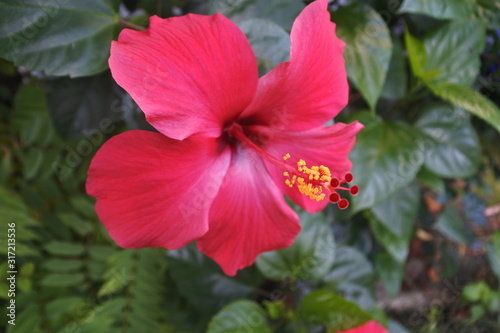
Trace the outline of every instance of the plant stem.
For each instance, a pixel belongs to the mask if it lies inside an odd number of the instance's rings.
[[[147,29],[143,27],[135,24],[131,22],[127,21],[124,19],[120,17],[119,20],[119,22],[123,27],[132,29],[140,31],[143,31]]]

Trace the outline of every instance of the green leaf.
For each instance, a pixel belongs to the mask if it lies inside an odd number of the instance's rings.
[[[423,42],[412,36],[410,32],[406,28],[404,35],[404,39],[412,72],[418,77],[424,77],[424,66],[426,62],[427,57],[425,47]]]
[[[418,43],[407,34],[406,38],[409,58],[415,75],[423,79],[426,84],[431,84],[437,82],[447,82],[459,84],[466,86],[471,86],[474,82],[479,72],[480,66],[480,61],[479,54],[483,51],[486,41],[486,32],[482,23],[475,21],[461,21],[459,22],[452,22],[439,26],[439,28],[426,35],[421,42],[423,47],[420,47]],[[425,54],[421,53],[425,50]]]
[[[408,79],[407,66],[404,52],[404,48],[400,39],[396,36],[392,35],[391,38],[393,49],[390,63],[383,89],[380,96],[389,99],[402,99],[407,94],[407,83]]]
[[[324,279],[324,281],[330,281],[342,283],[347,281],[352,282],[367,283],[372,280],[373,268],[371,264],[364,255],[355,248],[343,245],[336,248],[335,253],[335,261],[331,270]]]
[[[487,254],[491,267],[493,271],[496,275],[499,280],[500,280],[500,231],[496,231],[498,232],[495,232],[491,241],[486,247]]]
[[[497,105],[478,92],[466,87],[456,84],[445,82],[436,82],[429,85],[429,89],[437,96],[454,104],[455,105],[464,109],[487,122],[500,132],[500,110]]]
[[[31,225],[35,225],[36,223],[30,215],[27,207],[23,201],[18,194],[12,192],[6,188],[0,187],[0,215],[5,222],[10,223],[14,223],[18,226],[25,225],[23,226]]]
[[[491,294],[491,288],[483,281],[476,281],[478,282],[473,282],[468,284],[464,287],[463,292],[462,294],[465,299],[470,302],[478,302],[485,299],[490,292]]]
[[[268,20],[258,19],[250,19],[242,22],[239,26],[248,39],[256,56],[263,68],[265,73],[269,71],[280,63],[289,60],[290,42],[290,37],[284,29],[278,25]]]
[[[135,252],[130,250],[120,250],[107,257],[107,269],[103,277],[105,281],[100,288],[97,294],[100,297],[107,296],[123,289],[130,281],[135,276],[133,272],[135,263],[134,258]]]
[[[82,255],[85,251],[84,247],[81,245],[67,242],[57,241],[52,241],[44,246],[45,250],[46,250],[50,253],[56,255],[71,256],[75,256]]]
[[[8,325],[7,333],[42,333],[46,330],[41,330],[42,318],[40,315],[41,310],[39,304],[29,304],[27,307],[18,313],[16,313],[16,325]]]
[[[412,184],[401,189],[396,192],[391,196],[373,207],[372,210],[378,221],[394,234],[399,237],[408,241],[412,238],[413,232],[416,217],[420,201],[420,189],[416,182],[413,182]]]
[[[453,0],[405,0],[398,11],[401,13],[408,13],[425,14],[440,19],[460,19],[465,20],[471,18],[472,14],[477,10],[477,5],[475,1]]]
[[[211,260],[198,251],[193,243],[178,250],[167,252],[170,259],[170,268],[169,273],[176,284],[180,294],[187,298],[193,306],[202,312],[212,312],[220,308],[227,303],[238,299],[247,297],[252,291],[254,285],[259,281],[249,274],[249,270],[240,271],[236,277],[231,278],[225,275],[217,265]]]
[[[81,236],[85,236],[89,234],[94,230],[94,226],[89,222],[81,218],[74,213],[61,213],[56,215],[61,222],[70,228],[74,231]]]
[[[340,246],[335,249],[335,261],[331,271],[327,274],[323,280],[326,288],[337,291],[342,294],[345,298],[358,304],[366,309],[374,307],[374,298],[372,290],[374,287],[374,269],[371,263],[363,254],[353,247],[345,246]]]
[[[88,196],[84,195],[76,195],[69,198],[70,203],[74,210],[86,217],[92,219],[96,218],[96,215],[94,207],[95,205],[95,200],[92,198]]]
[[[330,225],[322,214],[309,214],[305,212],[300,214],[300,219],[302,226],[302,230],[294,241],[293,245],[287,248],[275,251],[263,253],[257,258],[256,263],[258,268],[265,277],[275,280],[283,280],[289,278],[307,280],[317,280],[323,277],[330,269],[335,259],[335,245],[332,231]]]
[[[76,79],[60,78],[46,81],[48,108],[55,126],[61,135],[66,138],[73,139],[87,138],[86,142],[88,147],[83,147],[81,141],[76,149],[79,154],[85,156],[90,155],[95,148],[104,142],[104,136],[112,131],[115,126],[111,124],[122,116],[121,101],[122,92],[111,76],[110,71],[98,75]]]
[[[271,331],[267,324],[267,321],[263,310],[254,302],[246,300],[240,300],[227,305],[218,313],[213,317],[208,326],[207,333],[238,333],[242,332],[249,333],[270,333]]]
[[[290,30],[294,21],[304,7],[303,3],[299,1],[279,0],[274,0],[271,2],[267,0],[209,0],[209,12],[213,14],[216,13],[220,13],[229,18],[234,22],[238,24],[245,20],[254,18],[267,19],[279,25],[285,29]]]
[[[395,297],[398,293],[400,289],[403,280],[404,274],[403,275],[404,262],[399,262],[394,259],[391,255],[384,253],[380,253],[376,256],[375,265],[378,273],[382,282],[386,289],[388,293],[391,297]]]
[[[353,166],[354,181],[360,188],[360,193],[352,198],[353,208],[355,212],[365,208],[369,208],[389,197],[399,189],[412,182],[424,161],[424,157],[419,146],[421,135],[414,129],[404,123],[394,122],[380,122],[361,131],[357,136],[356,144],[350,155]]]
[[[65,315],[81,310],[87,303],[82,297],[76,296],[67,296],[65,297],[61,297],[51,301],[46,305],[47,314],[50,319],[54,323],[61,319]]]
[[[447,207],[441,215],[434,226],[434,229],[438,230],[441,233],[446,237],[454,241],[459,243],[468,244],[470,240],[470,235],[465,227],[465,223],[456,209],[452,207]]]
[[[47,75],[70,76],[75,77],[95,74],[107,68],[107,62],[111,40],[115,37],[118,26],[118,15],[111,2],[107,0],[91,0],[83,2],[73,1],[52,1],[25,0],[21,2],[14,0],[4,0],[0,5],[0,57],[13,61],[18,66],[24,66],[31,70],[43,70]]]
[[[48,274],[42,279],[41,284],[45,286],[62,288],[63,287],[74,286],[78,285],[82,283],[85,277],[84,273],[60,273],[56,274]]]
[[[36,176],[42,165],[44,155],[42,151],[36,148],[31,148],[22,155],[23,173],[26,180],[31,180]]]
[[[496,1],[488,0],[476,0],[478,4],[476,16],[477,17],[484,22],[488,24],[488,28],[493,29],[491,30],[496,30],[500,28],[500,2]]]
[[[45,93],[43,89],[34,83],[27,85],[22,85],[17,92],[14,101],[12,112],[9,121],[9,128],[17,133],[21,141],[24,145],[29,146],[35,143],[39,146],[46,146],[50,144],[60,144],[60,139],[55,132],[48,116],[46,102]]]
[[[78,270],[82,268],[83,264],[83,262],[79,260],[61,259],[57,259],[53,258],[51,259],[47,259],[47,260],[43,262],[42,266],[46,269],[53,272],[68,272]]]
[[[410,237],[404,238],[395,234],[391,229],[387,227],[375,218],[370,219],[370,227],[375,237],[387,251],[391,255],[394,260],[402,264],[405,262],[408,255],[409,249],[409,245]]]
[[[344,54],[346,61],[346,69],[349,78],[352,82],[359,90],[367,102],[371,109],[374,109],[377,101],[382,91],[391,58],[392,50],[392,43],[389,30],[382,17],[373,9],[367,5],[355,3],[355,4],[343,7],[332,13],[332,19],[337,25],[337,31],[339,38],[343,40],[346,44]]]
[[[345,122],[346,123],[350,123],[356,121],[358,121],[364,125],[364,130],[366,130],[370,127],[378,124],[382,122],[383,121],[381,117],[373,113],[368,110],[357,110],[356,112],[348,116],[348,117]]]
[[[316,290],[305,296],[300,303],[300,314],[302,319],[307,323],[314,324],[326,325],[330,331],[335,332],[338,330],[344,330],[361,325],[371,319],[371,316],[360,308],[355,304],[327,290]]]
[[[440,195],[444,195],[445,193],[445,184],[444,180],[427,169],[427,168],[423,167],[419,172],[417,176],[417,178],[420,184],[431,189]]]
[[[425,141],[425,166],[434,173],[443,177],[452,178],[459,178],[468,177],[476,173],[479,166],[481,155],[481,146],[477,135],[470,122],[468,115],[461,109],[442,103],[440,104],[432,104],[426,107],[415,125],[430,138]]]

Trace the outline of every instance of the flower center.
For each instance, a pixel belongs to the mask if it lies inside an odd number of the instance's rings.
[[[227,129],[227,133],[247,147],[252,149],[260,156],[268,161],[284,170],[283,175],[287,179],[283,182],[292,189],[295,185],[299,191],[313,200],[319,201],[323,200],[328,196],[330,202],[338,205],[339,209],[346,209],[349,205],[349,201],[341,197],[338,191],[341,190],[347,191],[352,195],[357,195],[359,192],[359,187],[353,184],[350,188],[339,186],[344,183],[351,183],[355,177],[350,173],[346,173],[342,179],[332,177],[329,168],[323,165],[308,167],[306,161],[300,159],[296,162],[296,166],[287,162],[287,160],[292,157],[288,153],[280,160],[266,152],[246,136],[241,126],[236,123],[232,123]]]

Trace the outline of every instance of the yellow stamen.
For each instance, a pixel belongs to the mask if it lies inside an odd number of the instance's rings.
[[[290,173],[287,171],[282,174],[286,177],[285,184],[290,187],[296,186],[299,191],[313,200],[319,201],[323,200],[326,196],[323,192],[323,189],[327,187],[331,179],[331,171],[324,165],[308,167],[306,162],[302,159],[298,160],[295,174],[290,179]],[[286,161],[291,155],[287,153],[284,157]]]

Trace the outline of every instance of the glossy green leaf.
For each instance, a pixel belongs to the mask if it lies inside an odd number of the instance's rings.
[[[500,108],[490,100],[478,92],[467,87],[456,84],[445,82],[436,82],[429,85],[430,90],[437,96],[454,104],[455,105],[464,109],[487,122],[500,132]]]
[[[463,0],[405,0],[399,9],[399,12],[404,13],[415,13],[428,15],[440,19],[460,19],[465,20],[471,18],[472,14],[477,10],[477,5],[475,1]]]
[[[270,333],[271,331],[267,324],[267,320],[264,312],[262,308],[254,302],[246,300],[240,300],[227,305],[218,312],[211,320],[206,333],[238,333],[242,332],[255,333]]]
[[[116,85],[109,71],[98,75],[76,79],[62,78],[46,81],[48,107],[54,124],[59,133],[66,138],[73,139],[86,138],[87,144],[85,148],[81,142],[81,147],[78,152],[85,156],[90,154],[89,149],[95,148],[104,142],[104,135],[111,133],[115,126],[111,124],[122,116],[121,102],[122,90]]]
[[[110,0],[71,1],[5,0],[0,3],[0,57],[13,61],[18,66],[24,66],[31,70],[43,70],[46,74],[63,76],[68,75],[75,77],[95,74],[107,68],[107,62],[111,40],[115,38],[118,25],[118,15]]]
[[[398,293],[401,287],[401,284],[403,280],[404,274],[403,270],[404,266],[404,262],[399,262],[390,255],[386,253],[380,253],[376,256],[375,265],[378,273],[382,282],[390,296],[395,297]]]
[[[468,177],[474,174],[478,170],[481,154],[481,149],[479,140],[477,135],[471,124],[467,113],[461,109],[449,105],[440,103],[442,104],[433,104],[426,107],[415,125],[418,128],[430,138],[425,141],[425,166],[434,173],[443,177],[452,178],[459,178]]]
[[[442,213],[437,221],[433,227],[440,232],[446,237],[454,241],[459,243],[468,244],[470,240],[470,234],[465,227],[465,223],[456,209],[452,207],[447,207],[443,213]]]
[[[337,31],[338,35],[346,44],[344,54],[346,61],[346,66],[348,77],[359,90],[367,102],[370,108],[374,109],[377,101],[382,91],[391,58],[392,50],[392,43],[389,30],[381,16],[372,8],[364,4],[357,3],[352,5],[342,7],[336,11],[332,13],[332,19],[337,25]]]
[[[486,40],[486,34],[484,25],[477,21],[458,21],[456,22],[450,22],[439,27],[425,36],[422,41],[417,42],[408,35],[406,39],[408,50],[409,59],[415,74],[429,84],[437,82],[447,82],[459,84],[465,86],[471,86],[479,73],[480,63],[479,55],[483,51]],[[420,42],[424,48],[418,47]],[[425,55],[421,53],[425,51]]]
[[[258,18],[263,19],[268,19],[276,23],[285,29],[290,30],[294,21],[304,7],[303,3],[299,1],[275,0],[271,2],[267,0],[210,0],[208,5],[210,13],[221,13],[225,16],[230,18],[234,22],[238,24],[248,19]]]
[[[417,178],[420,184],[431,189],[436,192],[436,193],[441,195],[445,194],[445,183],[444,179],[436,175],[424,167],[418,172]]]
[[[374,296],[372,291],[374,286],[374,268],[368,259],[359,251],[353,247],[343,246],[335,248],[335,261],[331,271],[327,274],[323,280],[326,288],[337,291],[342,294],[344,298],[354,302],[366,309],[374,306]]]
[[[212,313],[227,303],[242,298],[247,297],[258,280],[248,270],[239,272],[237,276],[232,278],[225,275],[217,265],[210,259],[197,250],[193,243],[178,250],[168,252],[170,267],[169,273],[176,284],[179,292],[191,302],[191,304],[201,311],[207,313]]]
[[[373,267],[364,255],[353,247],[344,246],[336,247],[335,254],[335,261],[331,270],[324,279],[326,281],[343,282],[348,281],[364,283],[365,282],[369,282],[373,273]]]
[[[239,26],[248,39],[259,62],[260,67],[266,72],[267,72],[282,62],[289,61],[290,40],[290,36],[283,28],[269,20],[257,19],[250,19],[242,22]]]
[[[413,74],[419,77],[424,77],[424,66],[426,63],[427,56],[425,48],[423,42],[418,39],[411,34],[408,30],[405,30],[404,35],[404,39],[409,61]]]
[[[407,84],[408,78],[407,67],[403,45],[399,37],[392,35],[391,42],[392,40],[393,49],[390,63],[383,89],[381,93],[381,97],[389,99],[400,99],[404,97],[407,91]]]
[[[326,325],[331,333],[339,330],[344,330],[361,325],[371,319],[371,316],[355,304],[327,290],[316,290],[305,296],[300,303],[300,316],[306,323],[315,324]]]
[[[372,210],[378,221],[394,234],[403,239],[409,240],[413,234],[414,225],[420,201],[420,189],[416,182],[413,183],[399,190],[383,201],[374,206]]]
[[[392,229],[383,224],[376,218],[372,218],[370,221],[370,227],[375,237],[380,243],[387,251],[391,255],[394,260],[400,263],[404,263],[405,262],[409,252],[409,244],[410,238],[408,237],[404,238],[394,233]],[[404,228],[408,228],[405,225]]]
[[[317,280],[323,277],[330,269],[335,259],[335,245],[332,231],[330,225],[322,214],[309,214],[305,212],[300,214],[300,220],[302,225],[302,229],[291,247],[279,250],[263,253],[257,259],[256,263],[258,268],[265,277],[275,280],[283,280],[287,278],[309,280]]]
[[[421,136],[418,131],[403,123],[393,122],[381,122],[363,130],[357,135],[356,144],[350,155],[353,165],[354,182],[360,187],[360,193],[351,199],[355,212],[365,208],[369,208],[389,197],[399,189],[412,182],[424,161],[424,157],[419,146]]]
[[[499,280],[500,280],[500,231],[496,231],[498,232],[495,232],[489,244],[486,246],[487,254],[491,267],[493,271],[496,275]]]

